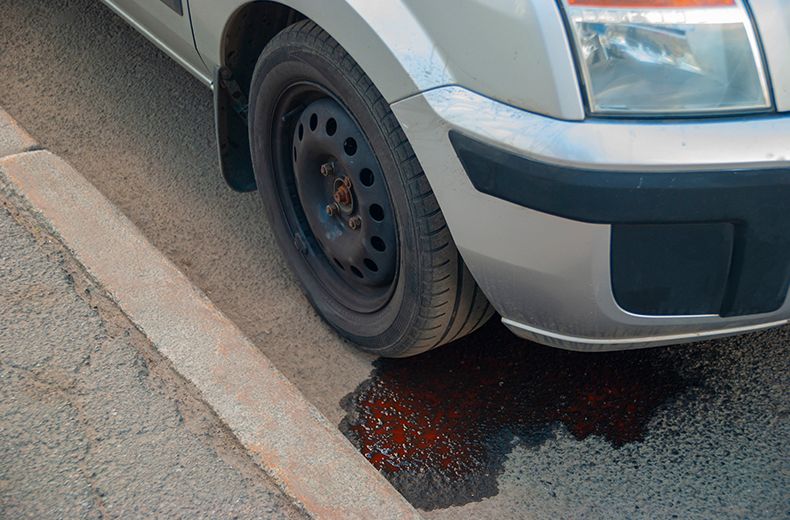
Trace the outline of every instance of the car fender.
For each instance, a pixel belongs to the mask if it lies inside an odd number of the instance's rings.
[[[553,117],[565,119],[583,119],[584,112],[570,48],[559,9],[555,3],[541,0],[397,0],[374,2],[367,0],[281,0],[280,4],[290,7],[313,21],[338,41],[359,64],[389,103],[393,103],[415,94],[446,85],[460,85],[511,105]],[[189,5],[197,49],[210,71],[224,64],[223,39],[226,28],[236,13],[250,2],[246,0],[190,0]]]

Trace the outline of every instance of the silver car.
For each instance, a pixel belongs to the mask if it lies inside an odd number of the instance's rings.
[[[315,308],[334,329],[364,350],[387,357],[411,356],[455,340],[479,328],[496,312],[515,334],[552,346],[591,351],[641,347],[697,340],[787,324],[790,312],[790,0],[368,0],[104,0],[112,8],[214,91],[220,170],[233,190],[259,191],[282,252]]]

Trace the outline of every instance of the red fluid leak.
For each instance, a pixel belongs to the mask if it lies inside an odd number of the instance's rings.
[[[682,392],[690,384],[679,375],[669,357],[656,350],[611,353],[583,354],[542,347],[516,338],[498,324],[492,324],[470,337],[428,354],[403,360],[378,360],[373,376],[342,402],[348,414],[339,427],[375,467],[382,471],[413,504],[426,509],[462,504],[497,494],[496,476],[502,471],[505,458],[516,441],[535,446],[553,437],[552,428],[561,423],[579,441],[596,434],[616,447],[641,440],[656,409]]]

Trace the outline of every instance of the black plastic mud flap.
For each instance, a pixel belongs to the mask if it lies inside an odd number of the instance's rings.
[[[233,77],[230,70],[224,67],[217,67],[214,72],[213,82],[214,88],[215,128],[218,148],[220,168],[223,176],[228,185],[236,191],[243,192],[256,191],[256,183],[252,163],[247,122],[247,98],[240,89],[238,84]]]

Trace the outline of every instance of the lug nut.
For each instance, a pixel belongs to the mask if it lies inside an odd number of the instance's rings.
[[[325,176],[333,175],[334,173],[334,163],[332,162],[328,162],[321,165],[320,170],[322,175]]]
[[[349,206],[353,203],[353,199],[352,194],[350,188],[347,187],[345,183],[341,183],[339,187],[336,190],[333,196],[334,199],[337,204],[344,207]]]
[[[361,217],[357,216],[355,216],[350,218],[348,222],[349,226],[352,230],[357,230],[361,227],[362,221]]]
[[[339,209],[337,203],[331,204],[326,206],[326,211],[327,215],[332,216],[336,215],[338,213]]]
[[[343,178],[343,184],[346,188],[351,189],[352,185],[352,182],[350,177],[347,176]]]

